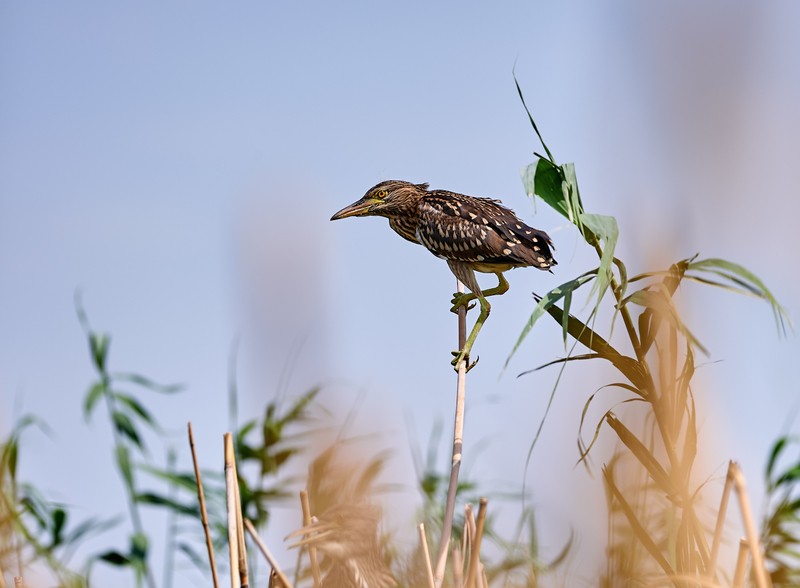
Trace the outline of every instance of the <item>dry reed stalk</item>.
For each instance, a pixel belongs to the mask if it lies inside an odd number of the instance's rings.
[[[746,535],[751,554],[753,571],[758,588],[770,588],[772,584],[769,575],[767,574],[759,543],[759,538],[749,502],[744,476],[738,464],[732,461],[732,472],[734,484],[736,489],[745,528]]]
[[[238,479],[238,470],[234,454],[233,466],[235,489],[236,511],[237,547],[239,560],[238,564],[239,570],[241,588],[248,588],[249,584],[247,558],[247,551],[244,539],[244,527],[243,525],[240,489]]]
[[[227,510],[229,553],[231,584],[231,588],[239,588],[237,585],[240,576],[239,571],[239,557],[238,550],[239,544],[238,537],[237,522],[238,518],[236,513],[237,509],[235,470],[233,465],[235,460],[231,433],[224,433],[224,469],[226,484]]]
[[[429,550],[425,533],[425,527],[423,522],[418,525],[418,532],[422,550],[427,580],[428,580],[428,588],[435,588],[435,584]]]
[[[486,510],[488,501],[484,496],[480,500],[477,522],[477,526],[472,549],[470,555],[468,572],[466,584],[466,588],[474,588],[476,584],[476,579],[480,554],[480,550],[486,515]]]
[[[6,588],[6,584],[5,580],[4,571],[2,567],[2,565],[0,565],[0,588]]]
[[[452,562],[453,568],[452,572],[453,588],[463,588],[463,559],[462,552],[457,546],[452,549]]]
[[[439,542],[435,575],[435,584],[437,588],[442,587],[451,534],[460,467],[462,460],[464,415],[466,373],[468,361],[465,357],[458,365],[456,402],[451,470],[441,537]],[[466,342],[466,308],[462,305],[458,310],[458,349],[462,350]],[[464,293],[464,285],[457,281],[457,292]]]
[[[747,540],[743,538],[740,539],[735,569],[732,588],[744,588],[744,582],[747,566],[747,559],[749,550],[749,546]]]
[[[711,553],[708,566],[706,570],[706,575],[712,578],[716,576],[716,567],[725,519],[727,514],[727,510],[731,489],[733,485],[733,461],[730,460],[721,500],[712,543]]]
[[[208,520],[205,498],[197,456],[193,434],[192,423],[188,422],[188,434],[194,469],[197,487],[197,491],[202,523],[206,542],[207,549],[212,575],[213,584],[214,588],[219,588],[218,577],[213,547]]]
[[[14,579],[15,588],[24,588],[24,581],[22,577],[17,575]]]
[[[318,588],[321,583],[321,577],[317,555],[316,547],[310,546],[308,547],[314,588]],[[300,495],[303,518],[303,527],[312,524],[311,512],[308,491],[306,490],[301,490]],[[302,553],[302,549],[301,547],[300,553]]]
[[[272,568],[275,573],[283,584],[285,588],[292,588],[292,585],[287,577],[280,568],[277,561],[271,553],[258,535],[257,532],[252,523],[249,519],[244,519],[244,526],[260,551]]]

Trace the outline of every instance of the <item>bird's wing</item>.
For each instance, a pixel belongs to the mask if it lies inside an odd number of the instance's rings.
[[[550,239],[545,233],[532,228],[524,223],[510,210],[502,206],[498,201],[484,198],[476,198],[445,191],[432,191],[425,196],[420,205],[420,217],[417,229],[418,240],[437,256],[451,260],[492,264],[529,265],[548,267],[554,263],[549,249]]]

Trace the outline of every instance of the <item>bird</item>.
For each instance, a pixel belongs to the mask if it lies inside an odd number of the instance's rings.
[[[289,547],[314,547],[325,556],[327,571],[321,582],[321,588],[391,588],[398,584],[383,561],[377,535],[380,512],[377,507],[363,503],[339,503],[329,508],[313,522],[290,534],[287,538],[304,537]]]
[[[470,292],[453,294],[451,311],[455,313],[463,306],[467,311],[472,307],[471,302],[477,300],[480,305],[480,314],[462,348],[454,353],[452,364],[457,371],[462,360],[468,370],[475,365],[469,363],[469,354],[480,330],[492,308],[486,297],[501,295],[510,288],[503,272],[513,268],[532,267],[546,271],[557,264],[552,253],[554,249],[552,241],[546,232],[531,227],[518,218],[514,212],[495,199],[470,196],[445,190],[430,190],[428,183],[416,183],[400,180],[386,180],[372,187],[358,200],[338,211],[331,217],[331,221],[356,216],[379,216],[388,218],[390,228],[406,240],[423,246],[436,256],[446,261],[453,274]],[[475,272],[496,274],[498,286],[482,291],[475,276]]]

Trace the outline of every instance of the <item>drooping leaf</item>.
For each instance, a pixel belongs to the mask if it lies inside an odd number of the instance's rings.
[[[555,210],[570,220],[570,208],[564,197],[562,187],[564,180],[562,169],[545,159],[539,158],[524,168],[522,172],[522,182],[527,195],[532,198],[537,195],[547,204]]]
[[[143,442],[135,426],[129,416],[123,412],[117,410],[112,413],[112,418],[114,426],[119,433],[130,440],[140,449],[144,449]]]
[[[785,334],[787,323],[791,327],[791,322],[786,311],[778,302],[774,295],[758,277],[749,270],[741,265],[718,258],[710,258],[690,263],[687,269],[691,271],[711,273],[728,281],[735,287],[739,286],[741,293],[748,293],[763,299],[770,304],[777,326],[781,333]]]
[[[597,281],[593,284],[590,296],[597,294],[596,308],[599,305],[609,286],[613,277],[611,268],[614,261],[614,255],[619,235],[619,231],[616,219],[611,216],[585,213],[580,215],[581,223],[593,232],[596,245],[602,251],[600,264],[597,275]]]
[[[119,392],[115,392],[114,395],[115,399],[122,405],[130,410],[132,414],[137,416],[154,430],[158,431],[159,427],[157,423],[150,412],[137,399],[130,395]]]
[[[105,373],[108,350],[110,342],[110,338],[107,334],[91,332],[89,334],[90,349],[93,361],[96,368],[100,373]]]
[[[675,576],[675,572],[665,558],[658,547],[653,541],[649,534],[639,521],[634,511],[614,482],[610,471],[607,466],[603,466],[603,471],[604,479],[611,494],[617,502],[631,527],[635,535],[648,552],[656,561],[665,573],[667,577],[671,578]]]
[[[594,279],[596,270],[592,270],[553,289],[542,297],[537,300],[537,304],[507,358],[504,365],[504,369],[507,367],[510,361],[539,318],[554,304],[568,293],[572,292],[590,280]]]
[[[166,385],[160,384],[147,377],[134,373],[122,372],[124,373],[114,373],[113,378],[118,381],[126,381],[156,392],[164,394],[171,394],[179,392],[183,390],[185,386],[178,384],[172,384]]]

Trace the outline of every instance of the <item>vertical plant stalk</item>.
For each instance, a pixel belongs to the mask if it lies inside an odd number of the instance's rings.
[[[456,545],[452,551],[452,563],[453,567],[452,574],[453,588],[463,588],[463,562],[462,551]]]
[[[252,523],[249,519],[244,519],[244,526],[256,545],[286,588],[292,588],[292,585],[286,575],[282,571],[276,560],[258,535]]]
[[[226,484],[228,535],[231,588],[238,588],[239,574],[239,555],[238,551],[239,543],[238,538],[236,509],[237,510],[235,470],[233,465],[235,460],[231,433],[225,433],[224,438],[224,471]]]
[[[716,566],[727,510],[730,494],[734,479],[734,462],[729,460],[729,466],[727,471],[725,483],[718,513],[712,545],[709,563],[706,573],[712,580],[716,573]]]
[[[316,547],[310,546],[308,547],[314,588],[319,588],[321,581],[321,575],[317,555],[317,551]],[[301,490],[300,494],[303,519],[303,527],[312,524],[311,513],[308,491],[306,490]]]
[[[247,550],[244,538],[243,516],[241,504],[241,498],[237,465],[234,454],[233,467],[235,488],[236,518],[237,542],[238,547],[240,583],[242,588],[249,588],[247,557]]]
[[[200,509],[201,519],[204,532],[214,588],[219,588],[219,584],[216,564],[207,513],[205,498],[197,456],[191,422],[188,422],[188,434],[196,481],[198,498]]]
[[[487,503],[487,498],[481,497],[480,502],[477,520],[477,527],[473,545],[470,555],[468,572],[466,584],[466,588],[474,588],[479,565],[480,549],[485,523]]]
[[[167,513],[165,551],[165,562],[163,568],[163,588],[172,588],[172,580],[174,572],[174,562],[176,525],[176,514],[174,510],[170,509]],[[175,469],[176,456],[173,448],[169,448],[167,456],[167,472],[173,476],[176,474]],[[168,498],[172,501],[176,501],[176,485],[170,482],[169,494]]]
[[[750,548],[746,539],[740,539],[733,582],[733,588],[744,588],[744,583],[747,566],[747,557]]]
[[[105,366],[102,366],[100,373],[103,395],[108,412],[115,452],[118,462],[121,454],[128,460],[128,447],[122,439],[115,421],[117,410],[113,393],[111,377],[106,370]],[[136,495],[133,478],[133,467],[128,474],[122,473],[128,506],[134,532],[138,537],[146,537],[140,515]],[[157,588],[149,565],[145,558],[143,562],[145,579],[149,588]],[[141,584],[137,573],[137,586]]]
[[[435,573],[435,584],[437,588],[442,586],[451,536],[459,474],[462,461],[465,393],[467,361],[465,357],[458,365],[456,402],[451,470],[441,537],[438,549]],[[466,342],[466,308],[462,305],[458,310],[458,350],[463,349]],[[461,282],[457,280],[457,292],[464,293],[465,289]]]
[[[733,476],[734,484],[736,489],[746,533],[747,541],[749,545],[751,554],[753,571],[758,588],[770,588],[772,585],[766,570],[760,547],[758,534],[752,513],[748,497],[744,476],[739,466],[734,461],[733,466]]]
[[[418,526],[418,531],[426,574],[428,584],[428,588],[435,588],[435,584],[426,535],[424,523],[420,523]]]

